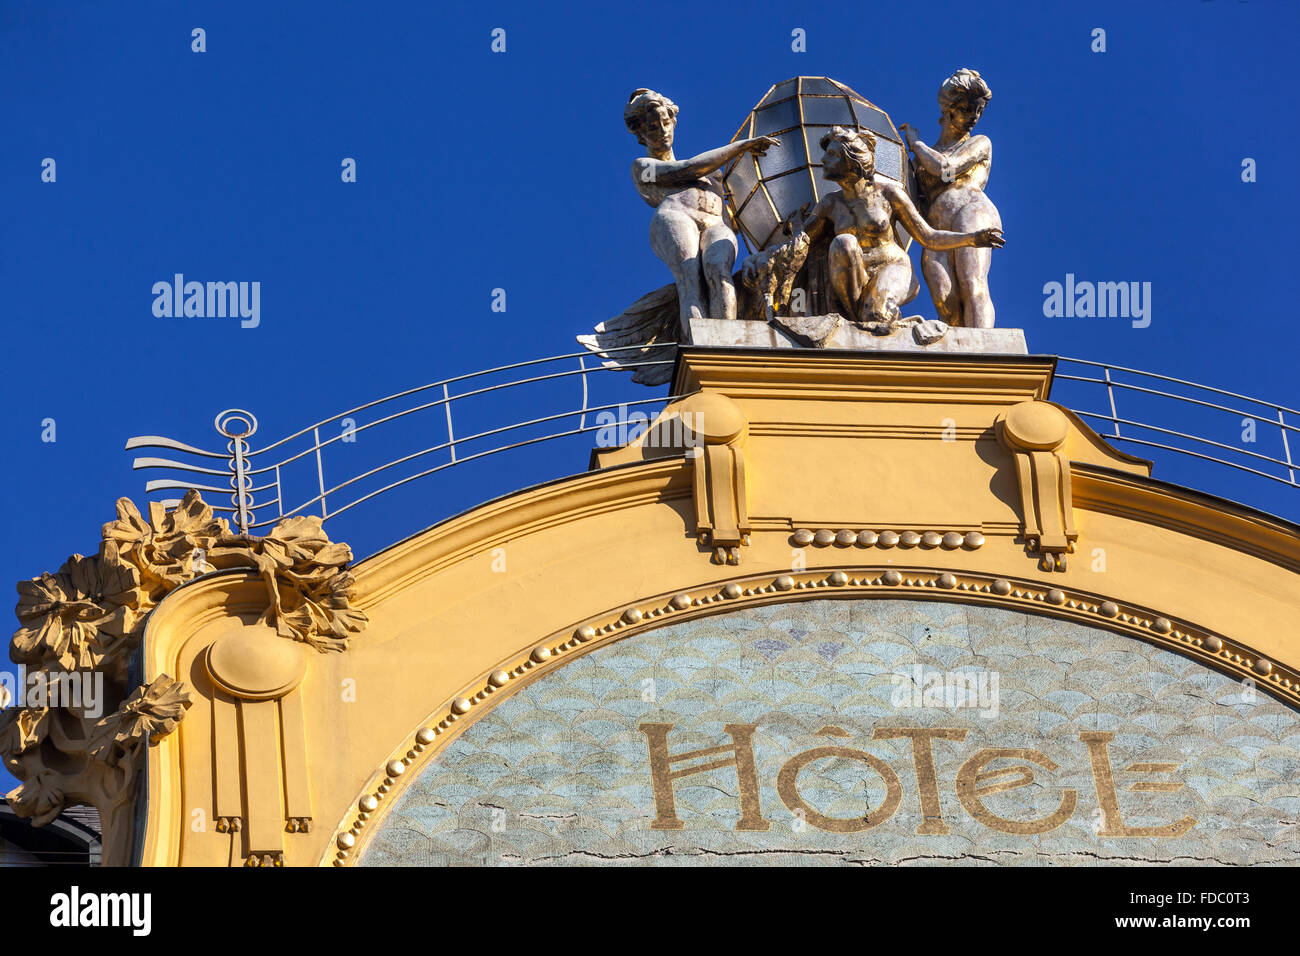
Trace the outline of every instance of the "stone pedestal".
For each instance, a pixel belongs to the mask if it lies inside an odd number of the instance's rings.
[[[780,319],[788,328],[760,321],[709,319],[691,319],[692,345],[708,347],[768,348],[783,349],[809,348],[812,340],[824,338],[819,348],[861,351],[899,351],[932,353],[1029,354],[1023,330],[1012,328],[987,329],[951,327],[936,341],[922,345],[912,327],[905,327],[887,335],[874,335],[834,315]],[[929,328],[938,323],[921,323]]]

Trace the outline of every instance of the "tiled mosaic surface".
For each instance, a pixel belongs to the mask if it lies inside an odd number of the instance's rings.
[[[399,797],[362,856],[362,865],[875,864],[947,865],[1151,863],[1300,864],[1300,723],[1296,711],[1250,687],[1165,650],[1083,625],[1007,610],[941,602],[819,600],[762,607],[671,625],[595,650],[500,702],[465,730]],[[741,818],[736,767],[728,766],[679,778],[673,787],[680,830],[652,829],[656,806],[643,723],[667,723],[669,754],[732,743],[726,724],[757,724],[753,742],[758,799],[767,831],[733,829]],[[1047,833],[1009,834],[974,818],[955,793],[959,769],[981,748],[1028,748],[1057,765],[1056,771],[1035,763],[1033,783],[982,797],[987,811],[1009,821],[1034,821],[1057,811],[1067,790],[1077,793],[1074,812]],[[809,761],[796,777],[798,794],[815,813],[872,826],[853,832],[828,832],[789,808],[777,788],[781,767],[801,752],[830,745],[864,750],[889,766],[902,791],[896,811],[885,820],[886,779],[860,758],[824,757]],[[966,729],[963,741],[933,740],[933,759],[944,834],[915,832],[924,823],[911,740],[871,738],[880,727]],[[1191,816],[1197,823],[1179,837],[1107,836],[1096,774],[1081,732],[1111,731],[1108,754],[1122,826],[1155,828]],[[935,688],[954,673],[984,680],[984,698]],[[1128,771],[1141,763],[1174,764],[1172,772]],[[991,770],[1026,764],[1023,757],[989,763]],[[1142,780],[1167,785],[1165,790],[1128,789]]]

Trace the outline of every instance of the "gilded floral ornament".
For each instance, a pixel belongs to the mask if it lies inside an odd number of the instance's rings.
[[[0,713],[0,747],[5,769],[23,782],[5,797],[19,817],[30,818],[35,826],[42,826],[54,819],[63,810],[65,798],[60,776],[43,765],[41,749],[49,733],[51,714],[49,708],[28,708],[12,707]]]
[[[264,537],[234,533],[193,490],[171,512],[151,502],[147,518],[129,499],[118,500],[116,519],[105,524],[97,556],[72,555],[58,571],[17,583],[19,624],[9,652],[14,662],[45,671],[45,681],[77,671],[102,673],[110,713],[102,718],[69,701],[54,706],[26,707],[20,703],[0,713],[0,755],[6,769],[22,782],[5,797],[18,814],[39,827],[56,818],[66,805],[89,804],[100,810],[106,861],[125,862],[130,853],[132,800],[144,749],[176,728],[192,701],[185,684],[164,674],[127,694],[127,668],[150,612],[174,589],[209,571],[246,568],[258,574],[267,587],[268,605],[262,619],[284,637],[309,644],[319,651],[340,651],[367,623],[366,615],[351,604],[355,578],[345,569],[353,555],[346,545],[330,541],[318,517],[284,518]]]
[[[51,769],[42,768],[7,795],[6,800],[20,818],[30,819],[33,826],[43,826],[53,821],[65,809],[66,795],[60,784],[63,776]]]
[[[168,512],[158,503],[151,501],[147,520],[130,499],[122,498],[117,501],[117,519],[102,526],[103,552],[107,555],[111,548],[114,560],[132,565],[139,570],[142,580],[156,599],[202,572],[206,567],[206,553],[221,539],[230,536],[229,524],[223,519],[214,517],[212,508],[203,501],[198,492],[190,490],[174,510]]]
[[[123,651],[129,651],[127,638],[137,622],[137,611],[146,599],[138,574],[132,566],[74,554],[55,575],[48,573],[16,585],[20,598],[15,612],[23,626],[14,634],[10,655],[14,662],[36,667],[51,667],[67,671],[98,669],[110,655],[124,661]]]
[[[345,650],[351,634],[361,631],[369,620],[364,613],[350,605],[355,578],[345,570],[353,555],[347,544],[331,542],[323,529],[320,517],[299,515],[277,523],[266,536],[228,535],[212,553],[211,560],[218,566],[252,566],[267,585],[269,606],[262,618],[283,637],[301,641],[322,652]]]
[[[147,686],[137,688],[113,714],[100,720],[90,738],[86,753],[92,758],[115,768],[134,757],[143,744],[154,742],[174,730],[193,702],[185,684],[166,675],[161,675]]]
[[[6,770],[16,775],[20,767],[19,758],[40,746],[48,732],[48,708],[27,708],[13,707],[0,712],[0,751],[4,756]]]
[[[344,569],[353,557],[348,545],[330,541],[318,516],[299,516],[283,519],[265,537],[232,533],[227,522],[217,517],[196,491],[190,490],[173,512],[151,502],[147,519],[129,499],[118,499],[116,520],[104,524],[98,557],[73,556],[58,573],[19,583],[18,617],[25,626],[16,633],[10,651],[15,662],[70,670],[101,668],[107,658],[113,658],[118,678],[124,679],[126,659],[137,644],[144,616],[170,591],[207,571],[243,567],[254,569],[266,583],[269,603],[263,619],[283,637],[305,642],[322,652],[345,649],[350,635],[365,628],[367,616],[351,605],[354,577]]]
[[[366,615],[358,609],[351,607],[350,602],[354,579],[349,572],[337,571],[329,577],[306,587],[295,589],[287,600],[282,599],[266,613],[270,616],[274,610],[274,623],[280,635],[304,642],[321,652],[346,650],[351,634],[361,631],[368,622]]]

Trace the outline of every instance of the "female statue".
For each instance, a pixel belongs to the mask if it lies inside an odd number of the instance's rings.
[[[828,272],[833,293],[847,318],[879,334],[887,334],[901,323],[900,306],[912,300],[919,290],[909,257],[895,239],[894,225],[896,220],[928,250],[942,251],[971,248],[1001,247],[1005,243],[999,228],[985,228],[970,232],[933,229],[922,217],[901,185],[875,173],[875,138],[869,131],[835,127],[821,139],[824,177],[841,187],[818,202],[803,221],[802,230],[812,245],[829,230],[833,233],[828,252]],[[748,282],[759,263],[754,256],[746,260],[744,276]],[[791,243],[805,242],[797,234]]]
[[[999,214],[984,192],[991,165],[991,143],[985,135],[970,135],[991,97],[991,90],[976,70],[960,69],[942,83],[937,99],[941,107],[940,136],[932,148],[920,140],[913,128],[903,123],[899,128],[911,150],[928,220],[939,229],[969,232],[1002,228]],[[987,278],[992,254],[984,248],[967,248],[948,251],[926,249],[922,256],[922,266],[939,318],[951,325],[993,328],[995,315],[988,288]]]
[[[720,168],[745,152],[763,155],[769,147],[779,145],[779,141],[765,136],[744,140],[682,160],[675,159],[673,144],[678,107],[662,94],[640,88],[631,95],[623,113],[626,126],[646,149],[648,155],[633,161],[631,173],[638,192],[655,210],[650,229],[651,248],[670,268],[675,282],[683,334],[688,342],[690,318],[736,318],[736,294],[731,274],[737,251],[736,237],[724,218],[724,194]]]

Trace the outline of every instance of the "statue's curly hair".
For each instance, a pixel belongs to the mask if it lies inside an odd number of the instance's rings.
[[[938,101],[943,109],[954,103],[963,103],[978,119],[991,99],[991,89],[977,71],[964,68],[958,70],[943,82],[938,93]]]
[[[864,129],[854,129],[835,125],[829,132],[820,138],[820,147],[824,151],[833,140],[843,144],[845,155],[849,162],[855,166],[862,177],[868,179],[874,174],[876,138],[871,131]]]
[[[651,110],[661,107],[666,108],[675,120],[678,112],[678,106],[665,96],[652,90],[641,88],[634,91],[629,97],[624,110],[624,121],[627,128],[638,140],[642,145],[646,145],[641,130],[643,119]]]

